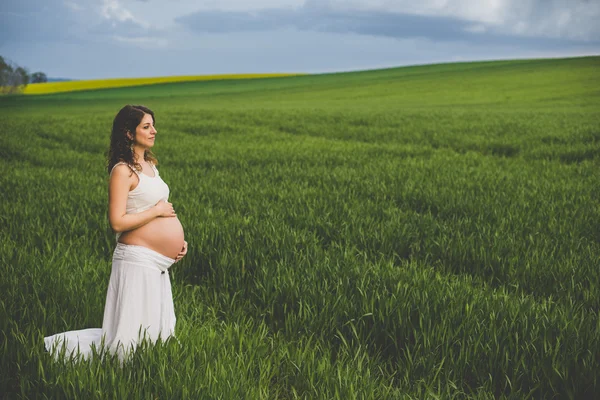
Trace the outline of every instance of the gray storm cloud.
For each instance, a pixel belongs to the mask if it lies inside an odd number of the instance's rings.
[[[530,46],[535,43],[544,49],[559,44],[598,44],[600,37],[600,0],[418,0],[369,0],[307,0],[302,3],[298,0],[255,0],[250,11],[247,1],[237,0],[203,1],[181,0],[171,6],[152,0],[9,0],[0,4],[0,43],[8,41],[58,40],[77,41],[83,38],[107,36],[140,37],[159,34],[165,36],[169,32],[160,32],[155,25],[165,19],[165,7],[177,9],[177,13],[170,14],[176,25],[197,33],[221,33],[251,31],[266,31],[284,28],[291,28],[304,31],[347,33],[396,38],[424,38],[436,41],[457,41],[478,44],[500,44]]]
[[[418,0],[371,0],[367,2],[360,0],[307,0],[304,6],[308,8],[328,8],[336,10],[375,11],[387,13],[394,13],[454,19],[471,23],[473,30],[490,30],[500,34],[510,34],[522,36],[558,38],[588,41],[597,41],[600,37],[600,1],[596,0]]]
[[[552,48],[557,46],[586,42],[599,42],[598,33],[592,30],[588,39],[574,38],[578,35],[546,35],[541,27],[548,25],[548,22],[536,22],[536,18],[531,17],[528,23],[538,27],[531,33],[524,28],[528,25],[517,21],[515,27],[502,25],[500,20],[511,10],[498,10],[502,15],[494,18],[491,14],[481,15],[481,20],[475,20],[475,12],[472,19],[446,15],[439,9],[436,15],[425,15],[404,13],[396,11],[383,11],[383,5],[357,8],[350,2],[345,3],[346,9],[342,9],[342,2],[317,3],[310,0],[301,7],[294,9],[265,9],[257,11],[234,11],[204,10],[176,18],[176,22],[194,32],[217,33],[252,31],[268,31],[287,28],[292,28],[302,31],[310,31],[340,33],[348,33],[397,38],[424,38],[436,41],[461,41],[476,44],[495,44],[525,47],[534,45],[539,48]],[[543,10],[537,18],[541,21],[551,19],[559,11]],[[564,17],[562,24],[557,21],[556,26],[565,30],[566,19]],[[420,11],[413,7],[414,12]]]

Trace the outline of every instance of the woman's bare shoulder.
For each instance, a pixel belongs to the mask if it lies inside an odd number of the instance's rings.
[[[122,175],[126,174],[129,176],[131,175],[130,172],[137,172],[133,167],[128,164],[124,162],[117,162],[113,167],[111,171],[111,176],[116,173],[117,173],[122,176]]]
[[[110,177],[110,182],[126,182],[130,186],[135,183],[138,179],[136,176],[135,170],[129,165],[125,163],[119,163],[114,166],[111,172]]]
[[[118,164],[113,167],[109,180],[109,192],[113,192],[116,190],[121,190],[120,187],[127,192],[134,189],[138,184],[140,178],[135,174],[133,169],[126,163],[121,163],[123,164]]]

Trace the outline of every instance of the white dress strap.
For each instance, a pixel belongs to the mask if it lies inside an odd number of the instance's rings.
[[[139,175],[139,172],[134,168],[128,164],[124,162],[121,161],[121,162],[116,163],[113,167],[111,171],[111,175],[112,175],[112,171],[114,171],[114,169],[117,165],[122,164],[126,165],[133,171],[137,174]]]

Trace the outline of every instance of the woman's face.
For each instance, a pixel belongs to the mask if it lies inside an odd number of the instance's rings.
[[[141,122],[136,128],[135,145],[141,146],[145,148],[149,148],[153,147],[155,140],[155,136],[157,132],[153,124],[153,117],[149,114],[145,114]]]

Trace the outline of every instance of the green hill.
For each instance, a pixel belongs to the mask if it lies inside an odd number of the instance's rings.
[[[494,107],[532,105],[539,106],[584,106],[597,103],[600,92],[600,56],[576,58],[456,63],[395,68],[380,70],[265,79],[175,83],[130,88],[99,90],[41,96],[21,101],[68,100],[112,100],[150,97],[157,100],[167,98],[171,101],[185,103],[192,98],[196,104],[208,107],[233,106],[237,108],[270,107],[371,107],[375,108],[490,105]]]

